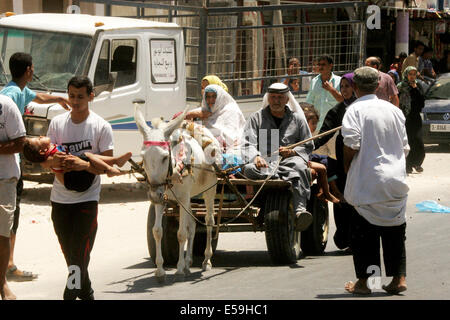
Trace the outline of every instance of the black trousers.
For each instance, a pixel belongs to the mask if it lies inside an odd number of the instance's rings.
[[[14,214],[14,218],[13,225],[11,231],[13,234],[17,234],[17,230],[19,225],[20,212],[20,208],[21,196],[23,192],[23,177],[21,176],[18,181],[17,183],[16,190],[16,208]]]
[[[378,266],[381,273],[380,252],[380,238],[381,238],[386,276],[390,277],[399,276],[406,276],[406,256],[405,243],[406,223],[399,226],[386,227],[378,226],[371,224],[354,210],[351,220],[351,247],[353,254],[353,260],[357,279],[369,278],[374,271],[368,272],[369,266]]]
[[[75,300],[77,297],[81,299],[88,299],[93,293],[88,272],[88,267],[90,259],[90,253],[94,244],[97,228],[98,201],[89,202],[70,204],[64,204],[52,202],[52,219],[55,231],[66,261],[67,266],[78,266],[80,271],[80,280],[81,288],[70,288],[67,284],[64,293],[64,300]]]
[[[406,165],[410,170],[414,166],[421,166],[425,158],[425,149],[423,141],[423,136],[421,119],[419,117],[419,123],[415,120],[409,119],[407,118],[405,123],[409,146],[410,144],[410,150],[406,159]]]
[[[335,220],[336,229],[335,233],[333,237],[334,242],[337,247],[342,250],[350,247],[351,243],[351,226],[350,228],[351,220],[351,216],[355,210],[353,206],[347,203],[339,203],[337,204],[333,204],[334,222]]]
[[[353,206],[344,202],[340,202],[342,203],[333,204],[333,210],[334,218],[336,229],[335,233],[333,237],[334,242],[337,247],[342,250],[347,248],[351,246],[351,218],[355,210]],[[336,182],[337,187],[343,195],[345,191],[346,175],[343,171],[343,166],[340,161],[334,160],[329,158],[328,162],[330,166],[332,171],[336,172],[338,178]]]

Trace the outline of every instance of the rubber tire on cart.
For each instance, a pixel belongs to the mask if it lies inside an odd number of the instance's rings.
[[[207,239],[206,231],[197,231],[196,229],[196,233],[194,238],[193,249],[193,255],[195,256],[202,257],[204,256],[204,252],[206,248],[206,237]],[[211,243],[213,254],[215,253],[217,246],[219,237],[216,239],[214,239],[215,233],[216,232],[215,228],[213,228],[212,233],[212,238]]]
[[[271,260],[275,264],[289,264],[296,263],[300,256],[300,232],[295,231],[295,215],[292,203],[292,193],[289,191],[268,192],[267,195],[265,205],[264,219],[266,243]]]
[[[162,255],[164,260],[164,266],[175,266],[178,260],[179,248],[177,233],[179,224],[176,217],[163,215],[162,219],[162,223],[163,233],[161,244]],[[152,229],[154,225],[155,219],[155,208],[154,204],[151,204],[149,209],[147,223],[147,238],[148,250],[151,258],[154,263],[156,260],[156,242],[154,238]]]
[[[307,204],[307,210],[313,215],[313,222],[305,231],[301,232],[301,249],[305,255],[319,255],[323,253],[327,245],[329,228],[329,216],[328,203],[320,200],[315,196],[317,193],[317,185],[312,185],[311,198]]]

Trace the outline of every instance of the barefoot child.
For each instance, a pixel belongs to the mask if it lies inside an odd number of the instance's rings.
[[[327,157],[318,156],[311,153],[310,160],[308,162],[308,166],[311,170],[312,177],[317,179],[317,181],[320,188],[320,192],[316,195],[320,199],[324,199],[330,201],[334,203],[338,203],[341,201],[330,192],[328,182],[327,168],[325,164],[321,163]],[[311,132],[315,132],[319,118],[317,112],[312,105],[303,108],[304,113],[306,118]],[[330,181],[330,185],[335,182]]]
[[[70,190],[82,192],[88,189],[92,183],[93,179],[93,175],[105,174],[109,177],[115,176],[123,174],[119,169],[113,167],[114,164],[121,167],[131,158],[131,152],[126,153],[119,157],[105,156],[86,152],[78,158],[89,162],[89,166],[85,171],[91,174],[79,173],[84,171],[65,172],[58,167],[59,159],[55,158],[55,154],[62,155],[69,155],[65,147],[51,143],[49,137],[44,136],[27,138],[24,144],[23,154],[26,159],[32,162],[39,163],[49,160],[54,164],[50,167],[55,174],[56,178]],[[82,187],[75,187],[75,183],[72,179],[78,179],[78,185],[82,184]]]

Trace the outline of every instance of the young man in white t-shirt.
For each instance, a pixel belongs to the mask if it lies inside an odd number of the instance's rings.
[[[6,281],[6,274],[10,252],[10,236],[14,218],[14,214],[16,203],[16,188],[17,182],[20,176],[20,169],[15,157],[15,153],[21,152],[25,138],[26,132],[20,112],[13,100],[6,96],[0,94],[0,294],[2,299],[16,299],[15,295],[10,290]]]
[[[70,277],[64,292],[64,300],[75,300],[77,297],[84,300],[93,300],[94,298],[88,273],[88,265],[97,230],[97,216],[99,196],[101,187],[100,182],[100,177],[96,176],[90,188],[82,193],[66,189],[62,183],[55,178],[51,194],[52,219],[56,233],[69,269]],[[98,115],[89,110],[89,103],[94,97],[92,82],[86,77],[75,76],[68,82],[68,94],[72,109],[70,113],[64,113],[53,118],[49,126],[48,135],[53,143],[65,146],[71,155],[61,155],[59,159],[59,166],[66,171],[83,171],[90,163],[77,157],[85,152],[109,156],[113,156],[113,138],[111,125]],[[81,287],[76,288],[76,278],[77,274],[81,275]],[[50,166],[49,162],[44,162],[42,166]]]

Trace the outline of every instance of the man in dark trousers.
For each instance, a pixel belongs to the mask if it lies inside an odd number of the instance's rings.
[[[67,110],[69,110],[69,102],[66,98],[45,93],[32,91],[26,85],[33,80],[34,68],[31,55],[23,52],[16,52],[9,58],[9,68],[11,73],[12,79],[0,92],[0,93],[9,97],[14,101],[18,108],[22,116],[27,106],[31,101],[42,104],[53,103],[58,103]],[[14,215],[14,221],[10,237],[10,256],[8,264],[7,277],[9,281],[30,281],[38,277],[31,272],[18,269],[14,261],[14,252],[17,232],[19,224],[20,212],[20,202],[23,189],[23,180],[21,175],[17,183],[16,208]]]
[[[51,194],[52,219],[56,233],[69,269],[69,275],[64,294],[64,300],[74,300],[78,297],[83,300],[93,300],[94,296],[88,272],[89,261],[97,230],[97,216],[99,196],[101,188],[100,181],[100,176],[96,176],[90,188],[82,192],[68,190],[61,182],[55,178]],[[68,94],[72,109],[70,113],[63,113],[53,118],[49,126],[48,135],[53,143],[64,146],[72,155],[63,155],[58,166],[66,171],[81,171],[87,169],[90,163],[77,157],[85,152],[89,152],[109,156],[113,156],[113,142],[112,129],[109,123],[89,109],[89,103],[94,97],[92,82],[86,77],[75,76],[68,82]],[[48,160],[42,166],[47,167],[56,164]]]
[[[409,149],[405,125],[405,117],[399,108],[388,102],[378,98],[375,94],[379,80],[378,71],[370,67],[363,67],[355,70],[353,79],[357,100],[350,105],[344,116],[342,124],[342,134],[344,141],[344,168],[348,172],[344,196],[348,203],[356,209],[351,218],[351,246],[357,280],[356,283],[348,282],[345,287],[347,291],[356,294],[370,294],[372,289],[367,286],[367,281],[374,271],[381,277],[380,256],[380,238],[381,238],[386,275],[393,278],[391,283],[382,288],[389,293],[396,294],[406,290],[406,256],[405,245],[407,193],[409,189],[406,183],[406,155]]]
[[[17,182],[20,176],[20,170],[14,154],[22,150],[26,132],[21,115],[14,102],[8,97],[0,94],[0,295],[3,300],[14,300],[16,298],[9,288],[6,279],[6,274],[10,252],[10,238],[13,225],[16,202],[16,188]]]

